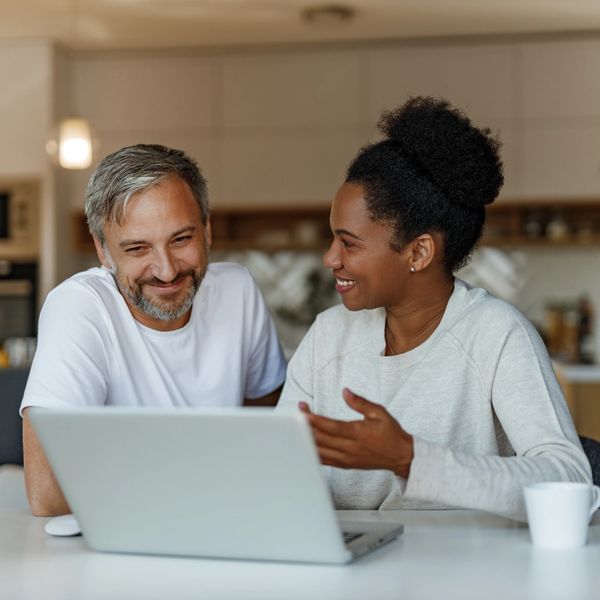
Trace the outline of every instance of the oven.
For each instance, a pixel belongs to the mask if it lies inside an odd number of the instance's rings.
[[[34,337],[37,332],[37,262],[19,262],[0,259],[0,347],[7,338],[25,338]]]

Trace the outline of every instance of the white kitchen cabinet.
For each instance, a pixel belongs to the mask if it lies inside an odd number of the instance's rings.
[[[520,99],[518,103],[518,118],[528,120],[575,118],[591,118],[600,116],[600,39],[579,40],[567,39],[558,41],[521,43],[516,46],[519,54],[516,82]]]
[[[235,56],[219,59],[222,66],[222,125],[227,130],[249,129],[263,131],[275,128],[292,128],[287,142],[291,147],[294,143],[293,128],[323,128],[356,126],[360,118],[360,108],[361,88],[366,84],[361,78],[359,52],[342,50],[254,53],[248,56]]]
[[[487,126],[488,119],[511,121],[515,113],[515,96],[513,70],[514,66],[513,51],[510,44],[447,44],[403,46],[393,48],[372,49],[367,52],[369,78],[366,82],[368,97],[368,120],[376,122],[382,110],[399,107],[409,96],[428,95],[446,98],[466,112],[480,126]]]
[[[0,177],[6,176],[13,177],[39,175],[44,172],[46,165],[45,145],[51,120],[50,114],[52,87],[52,49],[48,43],[16,43],[0,45],[0,72],[2,76],[2,89],[0,96]]]
[[[518,136],[518,159],[520,176],[516,195],[522,198],[535,197],[555,198],[582,197],[600,197],[600,119],[594,120],[557,120],[547,123],[536,121],[524,121]]]
[[[90,120],[96,129],[103,132],[134,132],[139,135],[149,131],[183,132],[209,128],[213,125],[215,108],[210,60],[195,55],[151,56],[143,55],[118,55],[114,56],[88,55],[77,56],[72,61],[71,103],[74,110],[81,113]]]

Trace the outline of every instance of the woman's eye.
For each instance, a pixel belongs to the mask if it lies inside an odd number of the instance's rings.
[[[352,242],[342,239],[341,241],[342,245],[346,248],[349,248],[353,246],[354,245]]]

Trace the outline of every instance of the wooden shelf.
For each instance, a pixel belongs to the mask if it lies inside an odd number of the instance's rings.
[[[330,206],[304,207],[270,207],[213,209],[211,216],[211,223],[213,238],[213,250],[234,250],[257,249],[272,252],[283,250],[323,250],[329,245],[331,238],[329,223]]]
[[[600,243],[600,199],[585,199],[506,201],[499,201],[489,206],[486,213],[486,225],[481,244],[500,247],[541,247],[545,248],[560,247],[597,247]]]
[[[271,252],[286,250],[319,251],[326,249],[332,240],[329,225],[329,206],[317,207],[294,207],[216,208],[211,211],[211,224],[213,239],[212,250],[229,251],[256,249]],[[74,216],[74,247],[78,253],[95,253],[93,242],[88,230],[85,215],[77,212]]]
[[[500,201],[487,207],[486,226],[480,245],[508,248],[519,247],[557,248],[566,247],[597,248],[600,244],[600,198],[596,199]],[[330,205],[323,206],[243,207],[213,208],[211,219],[214,251],[226,251],[261,250],[272,253],[283,250],[324,251],[332,241],[329,223]],[[83,213],[77,213],[74,217],[74,246],[77,252],[94,253],[94,248]],[[558,219],[565,224],[562,233],[555,227]]]

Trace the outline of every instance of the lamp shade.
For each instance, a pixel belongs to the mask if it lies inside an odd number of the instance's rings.
[[[90,167],[92,160],[92,138],[91,129],[87,120],[79,117],[70,117],[62,120],[58,125],[57,142],[58,163],[64,168],[69,169],[84,169]]]

